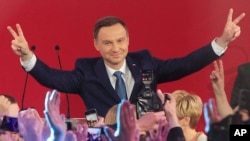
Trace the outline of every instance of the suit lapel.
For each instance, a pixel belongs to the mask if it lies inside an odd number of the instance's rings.
[[[130,101],[133,103],[134,103],[139,92],[140,88],[142,84],[141,77],[141,70],[138,64],[134,61],[128,56],[127,59],[127,64],[130,70],[135,82],[132,92],[132,93],[130,97]]]
[[[101,84],[103,88],[107,90],[107,94],[110,95],[106,97],[110,97],[116,100],[116,101],[120,101],[120,99],[118,95],[116,93],[113,87],[112,86],[107,73],[106,68],[104,64],[104,63],[103,59],[99,59],[99,60],[95,66],[95,74],[97,75],[97,79],[100,83],[100,86]]]

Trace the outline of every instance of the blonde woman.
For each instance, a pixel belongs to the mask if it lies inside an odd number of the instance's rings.
[[[202,108],[203,104],[201,99],[198,95],[194,94],[190,94],[190,93],[184,90],[177,90],[172,93],[172,97],[176,100],[176,112],[179,122],[180,125],[184,133],[184,134],[186,141],[207,141],[207,136],[202,132],[195,131],[200,118],[202,114]]]

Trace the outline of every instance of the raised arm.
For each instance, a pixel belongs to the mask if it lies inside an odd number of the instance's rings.
[[[215,61],[213,62],[214,68],[214,69],[211,74],[210,77],[214,93],[217,107],[218,107],[218,111],[221,118],[224,118],[231,114],[233,114],[233,111],[230,105],[229,104],[226,93],[224,87],[224,71],[223,64],[222,60],[217,61],[219,62]]]
[[[224,48],[226,48],[229,43],[234,40],[238,37],[240,36],[241,30],[239,25],[237,24],[244,18],[245,14],[246,13],[241,13],[238,17],[233,20],[233,10],[232,7],[229,11],[227,19],[222,35],[216,39],[216,43],[220,46]]]
[[[30,49],[28,43],[25,38],[21,27],[19,24],[16,24],[17,33],[16,31],[15,33],[15,30],[10,26],[7,27],[7,29],[8,29],[10,33],[13,37],[14,38],[11,43],[11,47],[13,51],[16,55],[20,56],[22,61],[25,61],[30,60],[33,54],[33,53]]]
[[[66,134],[66,129],[65,118],[63,114],[60,114],[60,93],[55,90],[51,91],[53,92],[48,91],[45,98],[45,103],[44,101],[45,106],[44,115],[47,122],[50,128],[50,139],[53,139],[53,141],[64,141]]]

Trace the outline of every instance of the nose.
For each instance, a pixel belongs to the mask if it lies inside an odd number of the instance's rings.
[[[113,51],[117,52],[118,50],[119,52],[119,48],[120,48],[118,44],[116,43],[114,43],[113,46]]]

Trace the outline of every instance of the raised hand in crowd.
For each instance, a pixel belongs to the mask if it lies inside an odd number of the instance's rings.
[[[69,130],[70,131],[67,131],[64,141],[78,141],[76,135],[75,136],[74,132]],[[86,140],[85,139],[85,141],[86,141]]]
[[[163,94],[161,90],[157,90],[157,94],[161,100],[161,101],[163,104],[163,109],[165,113],[167,121],[167,125],[163,128],[168,128],[163,130],[166,130],[162,134],[164,138],[162,138],[163,140],[172,141],[185,141],[185,138],[182,130],[179,124],[178,119],[176,112],[176,103],[175,99],[170,95],[172,94]]]
[[[215,123],[216,123],[220,122],[222,118],[221,117],[219,114],[216,104],[213,98],[211,98],[207,101],[209,102],[205,102],[203,108],[204,113],[205,125],[205,132],[207,133],[212,129],[210,129],[212,124]]]
[[[233,110],[230,105],[228,101],[226,93],[224,87],[225,84],[224,79],[225,81],[224,74],[224,69],[222,60],[218,60],[218,61],[213,61],[214,69],[211,73],[210,77],[214,94],[215,96],[216,104],[218,108],[219,116],[220,114],[221,118],[224,118],[234,113]]]
[[[50,128],[46,120],[44,120],[44,124],[42,132],[42,136],[41,134],[42,138],[43,141],[48,139],[50,136]]]
[[[10,132],[8,132],[0,131],[1,132],[0,135],[0,141],[16,141],[14,137],[12,136]]]
[[[141,133],[146,132],[153,130],[157,130],[159,125],[159,121],[161,121],[163,126],[166,125],[167,121],[166,122],[166,117],[164,111],[159,111],[161,112],[148,112],[137,120],[137,125]]]
[[[76,127],[76,131],[74,131],[75,135],[76,135],[77,141],[86,141],[88,134],[88,126],[85,122],[85,124],[77,124]]]
[[[24,111],[19,112],[18,118],[18,122],[19,134],[23,137],[25,141],[42,141],[42,137],[41,136],[43,128],[44,122],[41,118],[36,110],[32,108],[28,108],[27,110],[22,110]]]
[[[99,116],[98,115],[98,120],[95,124],[94,127],[101,127],[105,126],[104,119],[103,117]]]
[[[51,133],[49,139],[55,141],[64,141],[65,137],[67,132],[66,131],[65,116],[62,114],[60,114],[60,93],[55,90],[51,91],[53,92],[48,91],[46,95],[45,102],[45,108],[44,112],[45,118],[50,128]]]
[[[166,125],[164,125],[163,126],[162,121],[159,121],[158,125],[159,123],[159,125],[157,130],[153,130],[149,131],[149,137],[147,137],[147,141],[166,141],[168,132],[169,130]]]
[[[0,116],[3,116],[8,109],[11,104],[11,103],[4,95],[0,95]]]
[[[229,125],[233,123],[235,124],[236,123],[241,122],[241,119],[237,117],[238,114],[235,115],[234,112],[228,102],[225,90],[224,89],[224,73],[223,64],[222,60],[217,61],[219,62],[215,61],[213,62],[214,68],[210,76],[211,81],[215,98],[215,100],[212,98],[209,99],[208,103],[204,103],[204,117],[206,125],[205,126],[205,133],[206,131],[208,137],[207,140],[210,141],[219,141],[223,140],[228,141],[229,139]]]
[[[117,141],[139,141],[139,131],[136,125],[135,108],[133,105],[131,105],[129,101],[123,101],[118,105],[117,122],[117,128],[115,132],[111,127],[106,126],[104,129],[106,136],[110,139],[108,140]]]

